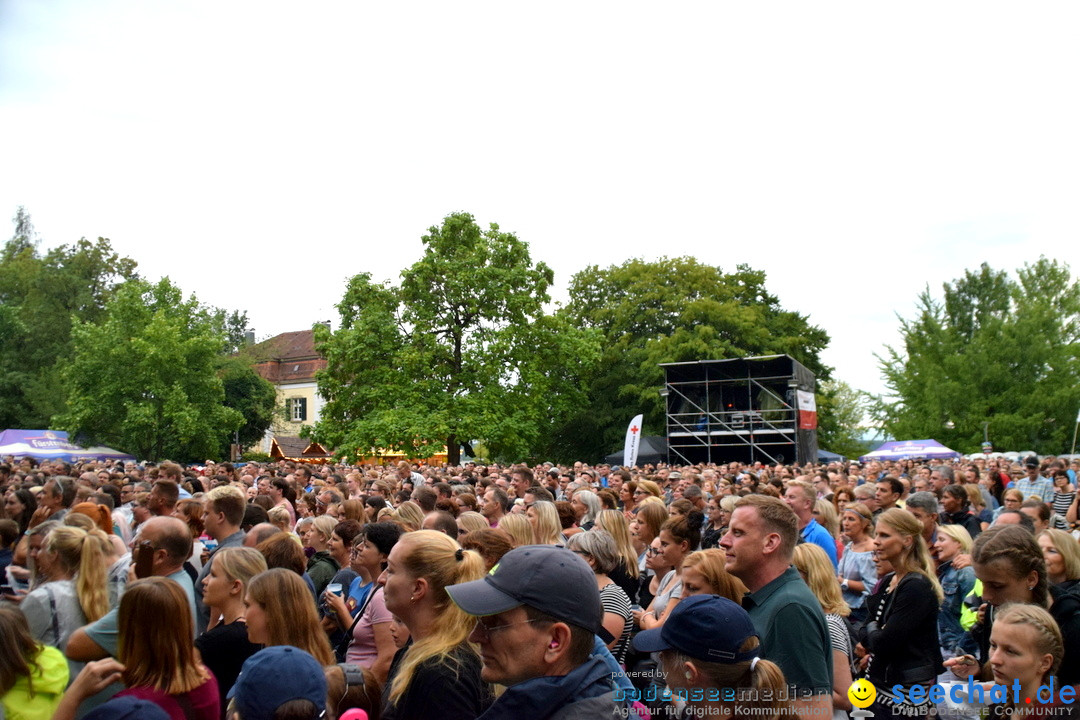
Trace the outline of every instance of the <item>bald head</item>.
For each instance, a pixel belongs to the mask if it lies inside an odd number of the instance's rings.
[[[270,523],[260,523],[255,525],[246,533],[243,544],[245,547],[254,548],[260,543],[278,533],[282,530]]]

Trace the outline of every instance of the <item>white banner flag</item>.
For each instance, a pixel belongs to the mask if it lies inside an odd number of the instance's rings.
[[[624,446],[623,461],[623,466],[630,468],[636,465],[639,447],[639,443],[643,418],[643,414],[639,414],[633,418],[627,429]]]

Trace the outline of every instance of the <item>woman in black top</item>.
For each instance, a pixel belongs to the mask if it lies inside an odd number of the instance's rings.
[[[257,549],[243,547],[221,548],[214,556],[210,572],[203,581],[203,601],[210,609],[210,622],[207,630],[195,640],[195,645],[207,666],[217,679],[221,698],[222,718],[228,705],[226,695],[233,685],[245,660],[260,649],[260,645],[249,642],[244,614],[245,610],[244,599],[248,582],[256,575],[267,570],[266,559]]]
[[[943,669],[938,639],[938,613],[943,597],[922,532],[922,524],[907,510],[893,508],[882,513],[877,520],[875,546],[880,557],[892,565],[894,572],[882,578],[877,592],[868,598],[868,621],[860,633],[860,642],[872,654],[866,676],[879,689],[872,711],[892,716],[898,706],[910,706],[900,710],[900,714],[917,714],[922,708],[912,708],[910,702],[895,703],[892,691],[893,686],[933,685]]]
[[[456,541],[437,531],[421,530],[404,534],[391,550],[382,578],[386,607],[405,624],[411,635],[411,641],[395,655],[384,690],[382,720],[424,720],[435,717],[445,720],[472,720],[485,711],[493,699],[490,689],[481,679],[481,660],[467,640],[476,624],[475,618],[466,614],[453,603],[445,590],[447,586],[481,578],[485,571],[484,561],[478,553],[461,549]]]

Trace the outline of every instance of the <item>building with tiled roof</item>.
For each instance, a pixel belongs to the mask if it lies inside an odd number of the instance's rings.
[[[259,343],[245,347],[240,351],[242,355],[252,360],[255,371],[262,377],[274,385],[277,391],[279,407],[284,407],[284,416],[275,423],[264,442],[262,451],[269,453],[271,441],[274,436],[297,437],[302,426],[315,424],[320,417],[323,401],[317,392],[315,373],[327,366],[326,360],[315,350],[313,332],[309,329],[283,333]]]

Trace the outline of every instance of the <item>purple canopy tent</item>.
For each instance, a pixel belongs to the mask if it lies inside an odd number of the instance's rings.
[[[48,430],[22,430],[8,429],[0,433],[0,456],[29,457],[40,459],[54,459],[70,462],[93,460],[109,461],[114,460],[136,460],[133,456],[113,449],[101,446],[83,448],[70,442],[67,432]]]
[[[872,460],[899,460],[919,458],[943,459],[960,457],[960,453],[946,447],[935,440],[927,439],[925,440],[915,440],[886,442],[868,454],[860,457],[860,461],[865,462]]]

